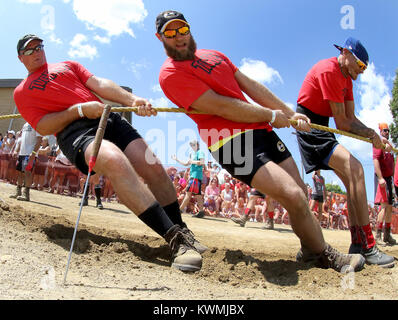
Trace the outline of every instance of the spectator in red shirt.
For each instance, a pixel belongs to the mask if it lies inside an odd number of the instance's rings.
[[[382,244],[381,236],[383,231],[383,221],[384,223],[384,229],[383,240],[386,244],[395,245],[396,241],[391,235],[392,208],[393,200],[393,189],[392,189],[394,170],[394,157],[392,153],[379,149],[373,148],[373,159],[375,175],[375,186],[376,194],[374,204],[380,204],[380,209],[377,220],[376,239],[378,243]],[[389,128],[387,123],[379,123],[380,134],[386,139],[389,140]]]

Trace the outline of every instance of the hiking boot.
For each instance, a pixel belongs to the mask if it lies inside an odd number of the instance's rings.
[[[331,247],[329,244],[326,244],[326,248],[319,256],[319,260],[321,267],[326,268],[331,268],[339,272],[346,273],[352,271],[356,272],[363,268],[365,263],[365,259],[362,255],[358,254],[344,254]]]
[[[22,187],[17,185],[16,188],[16,193],[12,195],[9,196],[9,198],[17,199],[18,197],[22,195]]]
[[[190,243],[196,250],[197,251],[201,254],[208,250],[209,250],[209,248],[203,245],[197,240],[195,239],[194,234],[186,225],[184,222],[182,226],[182,231],[185,235]]]
[[[319,259],[319,255],[317,254],[312,253],[308,248],[303,245],[302,245],[297,254],[296,255],[296,261],[299,262],[305,262],[303,263],[313,262],[317,261]]]
[[[392,268],[394,265],[394,257],[388,255],[382,252],[378,249],[376,245],[375,244],[372,248],[366,249],[362,249],[361,253],[365,259],[367,264],[374,265],[378,265],[385,268]]]
[[[265,224],[262,228],[262,229],[267,230],[274,230],[274,219],[268,218],[265,223]]]
[[[171,249],[172,253],[171,259],[172,263],[171,266],[179,270],[184,271],[191,272],[200,271],[202,264],[202,259],[201,255],[197,252],[195,248],[190,242],[188,238],[182,230],[179,225],[175,225],[170,228],[164,237],[168,243]]]
[[[248,216],[245,215],[239,218],[232,217],[231,220],[236,223],[240,225],[242,227],[244,227],[246,223],[247,219],[248,221]]]
[[[25,187],[22,195],[18,196],[16,199],[20,201],[30,201],[30,188]]]
[[[377,229],[375,238],[376,244],[381,245],[383,245],[384,244],[382,238],[382,231],[381,229]]]
[[[391,228],[385,228],[383,238],[383,240],[386,244],[391,245],[395,245],[397,244],[396,240],[392,237],[391,232]]]
[[[205,216],[204,211],[199,211],[198,213],[193,215],[193,217],[198,218],[203,218]]]

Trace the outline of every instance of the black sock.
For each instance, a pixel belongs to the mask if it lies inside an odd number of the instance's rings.
[[[97,184],[94,188],[96,198],[97,202],[97,203],[101,203],[101,192],[102,190],[100,186],[98,185]]]
[[[181,215],[180,207],[178,202],[176,199],[176,201],[168,205],[163,207],[164,210],[167,215],[174,224],[178,224],[183,227],[183,223]]]
[[[158,202],[156,202],[138,216],[144,223],[161,236],[163,237],[167,232],[174,224],[169,218],[162,208]]]

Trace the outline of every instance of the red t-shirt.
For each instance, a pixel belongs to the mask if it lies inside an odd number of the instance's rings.
[[[353,89],[352,81],[350,77],[345,78],[341,71],[336,57],[327,59],[322,60],[314,65],[307,74],[300,90],[297,103],[307,108],[316,114],[327,117],[332,117],[333,115],[328,101],[339,103],[343,103],[346,101],[354,101],[352,87]]]
[[[247,102],[235,78],[235,73],[238,69],[225,55],[217,51],[201,49],[196,51],[196,60],[175,61],[169,57],[160,69],[159,81],[162,89],[166,96],[176,105],[189,111],[191,110],[191,105],[203,94],[210,89],[221,95],[238,99]],[[273,128],[267,123],[242,123],[231,121],[215,115],[199,115],[190,114],[188,115],[197,125],[202,139],[209,147],[220,140],[231,136],[238,132],[253,129],[267,128],[270,132]]]
[[[46,114],[63,111],[67,109],[74,104],[92,101],[100,101],[100,99],[91,92],[85,85],[87,80],[93,75],[79,63],[70,61],[51,64],[46,64],[38,70],[30,75],[20,83],[14,91],[14,100],[19,111],[23,118],[35,129],[41,118]]]
[[[385,152],[384,150],[380,149],[373,148],[373,159],[377,159],[379,162],[382,175],[385,178],[393,176],[394,172],[394,158],[393,154],[389,152]]]

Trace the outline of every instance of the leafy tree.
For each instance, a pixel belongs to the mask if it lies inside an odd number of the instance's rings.
[[[340,194],[344,194],[345,196],[346,192],[344,191],[343,191],[339,185],[329,184],[325,184],[326,190],[329,192],[337,193]]]
[[[393,87],[392,92],[392,98],[389,104],[390,109],[393,117],[393,122],[390,126],[390,136],[392,141],[396,146],[398,143],[398,70],[397,68]]]

